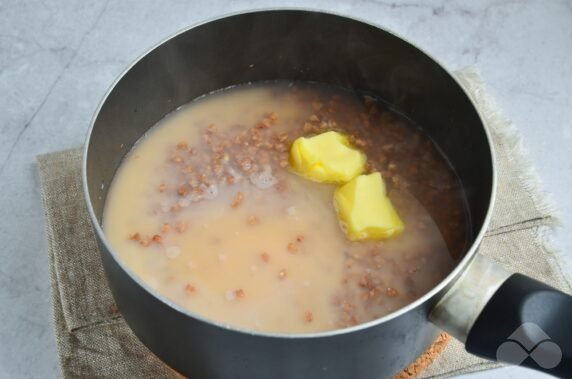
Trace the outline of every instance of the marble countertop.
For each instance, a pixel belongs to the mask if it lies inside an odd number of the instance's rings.
[[[79,146],[83,143],[91,116],[106,90],[127,65],[149,47],[176,31],[193,23],[225,13],[272,6],[272,1],[257,0],[165,1],[137,0],[117,1],[30,0],[0,0],[0,181],[2,188],[1,200],[0,239],[3,244],[0,254],[0,378],[47,378],[60,376],[57,362],[50,303],[47,251],[35,160],[37,154]],[[570,227],[572,219],[572,122],[572,4],[571,0],[499,0],[451,1],[441,0],[385,1],[367,0],[335,1],[322,0],[313,2],[312,7],[359,17],[385,27],[416,43],[452,70],[475,65],[500,107],[521,131],[525,146],[543,184],[560,210],[565,226],[554,234],[553,243],[570,258],[572,251],[572,235]],[[467,376],[477,378],[533,378],[541,375],[520,368],[510,367]],[[280,5],[304,7],[309,5],[304,1],[285,1]]]

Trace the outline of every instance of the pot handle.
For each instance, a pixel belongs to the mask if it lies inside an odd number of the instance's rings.
[[[432,322],[463,342],[468,352],[484,358],[531,368],[557,377],[572,378],[572,297],[552,287],[521,274],[510,273],[488,258],[477,254],[465,272],[447,292],[430,313],[429,318]]]

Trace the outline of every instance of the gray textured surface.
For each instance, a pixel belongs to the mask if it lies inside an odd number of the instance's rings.
[[[149,47],[170,34],[192,23],[229,12],[271,6],[271,1],[165,1],[135,0],[118,2],[58,0],[0,0],[0,180],[3,190],[0,196],[0,239],[4,245],[0,253],[0,378],[49,378],[59,376],[57,364],[49,298],[46,248],[34,158],[36,154],[77,146],[83,142],[90,119],[100,99],[115,77],[134,59]],[[569,193],[572,182],[572,97],[572,2],[568,0],[426,1],[377,1],[373,0],[333,1],[314,1],[313,6],[363,18],[386,27],[415,42],[452,70],[473,64],[477,67],[499,105],[518,127],[545,188],[549,189],[566,226],[555,234],[554,242],[567,258],[572,254],[572,236],[568,233],[572,219],[572,197]],[[477,374],[478,378],[537,377],[534,373],[515,367]],[[304,1],[287,1],[282,5],[305,6]]]

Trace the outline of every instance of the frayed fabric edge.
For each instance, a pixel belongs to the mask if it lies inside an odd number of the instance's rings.
[[[520,177],[523,187],[531,197],[536,207],[549,221],[548,226],[538,227],[537,241],[550,256],[549,261],[563,276],[570,292],[572,288],[572,281],[568,278],[572,277],[572,265],[569,261],[569,257],[553,245],[552,238],[555,228],[563,226],[560,213],[550,194],[542,188],[540,179],[532,163],[526,154],[526,149],[523,144],[520,133],[510,119],[504,115],[496,103],[487,93],[486,87],[479,74],[472,66],[455,72],[455,77],[466,90],[466,92],[473,100],[484,118],[485,125],[490,133],[497,136],[507,147],[510,155],[509,159],[522,169],[523,173]],[[487,123],[495,125],[494,129],[487,127]]]

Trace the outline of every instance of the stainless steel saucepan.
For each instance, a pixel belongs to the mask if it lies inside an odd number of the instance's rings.
[[[161,359],[180,373],[193,378],[271,378],[351,379],[392,377],[428,348],[442,328],[464,343],[468,351],[484,357],[517,363],[561,377],[572,377],[572,297],[522,275],[508,272],[477,252],[489,222],[495,196],[495,165],[490,139],[477,109],[455,78],[425,53],[391,33],[373,25],[337,15],[305,10],[267,10],[233,15],[206,22],[183,31],[154,47],[124,72],[108,92],[95,115],[86,144],[83,165],[83,184],[90,217],[96,232],[108,281],[121,313],[140,340]],[[350,328],[311,334],[260,333],[224,327],[180,307],[154,292],[121,261],[108,243],[101,227],[102,215],[108,188],[123,157],[142,135],[169,112],[203,94],[236,84],[277,79],[322,82],[375,93],[422,126],[448,157],[466,190],[473,232],[470,248],[446,278],[416,301],[382,318]]]

